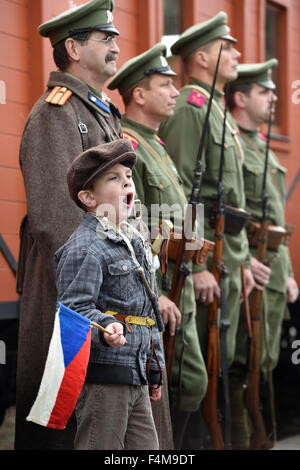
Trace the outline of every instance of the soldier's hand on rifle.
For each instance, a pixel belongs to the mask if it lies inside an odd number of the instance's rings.
[[[293,277],[289,277],[287,281],[287,300],[289,303],[293,303],[297,300],[299,293],[299,289],[297,284],[294,278]]]
[[[174,336],[176,332],[176,328],[180,325],[181,319],[181,314],[175,303],[165,296],[161,295],[158,299],[159,306],[163,321],[165,326],[168,324],[170,336]]]
[[[215,295],[219,300],[220,296],[220,289],[218,284],[213,274],[207,270],[201,272],[193,273],[194,287],[195,295],[196,299],[207,305],[213,302]]]
[[[258,290],[262,290],[264,286],[268,284],[270,279],[271,271],[270,267],[267,266],[262,263],[255,258],[251,256],[250,268],[255,282],[255,286]]]
[[[246,294],[248,297],[255,286],[256,288],[256,284],[254,278],[250,269],[245,269],[244,272],[246,288]],[[244,295],[242,291],[240,298],[240,302],[243,302],[244,300]]]

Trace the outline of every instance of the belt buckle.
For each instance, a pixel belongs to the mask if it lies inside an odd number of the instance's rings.
[[[130,324],[130,322],[132,318],[132,316],[131,315],[127,315],[125,318],[125,322],[127,329],[130,333],[133,333],[133,329]]]
[[[88,132],[87,126],[83,123],[81,121],[78,125],[79,129],[81,134],[87,134]]]

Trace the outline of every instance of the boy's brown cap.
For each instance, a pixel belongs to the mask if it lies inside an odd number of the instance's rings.
[[[118,140],[97,146],[89,149],[77,156],[71,165],[67,173],[67,181],[71,198],[81,207],[77,196],[80,191],[88,188],[94,179],[99,176],[102,172],[106,171],[111,167],[118,163],[125,164],[130,168],[133,168],[137,157],[130,141],[126,139],[118,139]]]

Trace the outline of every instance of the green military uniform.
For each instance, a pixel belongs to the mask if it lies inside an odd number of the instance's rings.
[[[175,204],[181,214],[178,230],[182,231],[182,220],[184,216],[187,202],[179,175],[174,164],[171,160],[163,143],[158,137],[155,130],[128,118],[124,115],[121,121],[124,136],[131,140],[138,156],[137,163],[133,173],[133,177],[136,187],[137,195],[148,212],[148,225],[151,226],[151,205],[156,204],[160,206],[164,204],[171,206]],[[185,342],[189,343],[185,350],[181,378],[180,411],[191,412],[197,409],[206,392],[207,380],[205,365],[200,351],[194,314],[195,301],[192,276],[188,274],[179,307],[183,317]],[[145,53],[126,63],[121,69],[109,85],[110,89],[118,88],[122,94],[149,74],[156,73],[174,75],[165,59],[166,49],[164,45],[158,44]],[[181,326],[177,333],[176,347],[171,382],[172,401],[174,408],[178,410],[178,382],[180,359],[182,347],[182,331]],[[159,295],[163,294],[168,297],[169,293],[162,287],[162,274],[160,269],[157,269],[157,276]],[[167,275],[171,282],[175,263],[169,259]],[[190,265],[192,270],[192,261]]]
[[[266,260],[273,258],[271,266],[272,270],[270,280],[264,291],[265,319],[265,326],[267,329],[267,342],[263,341],[262,362],[263,369],[266,377],[268,357],[267,351],[269,350],[270,358],[272,362],[272,369],[276,366],[279,354],[280,344],[281,323],[286,306],[287,278],[293,276],[292,271],[288,247],[281,243],[274,260],[274,251],[267,249]],[[264,168],[264,163],[266,148],[266,140],[257,130],[251,131],[240,128],[240,135],[243,140],[243,146],[245,154],[245,159],[243,168],[245,187],[247,209],[252,215],[251,219],[260,222],[262,215],[261,196],[261,192]],[[269,209],[269,216],[270,224],[283,227],[285,226],[284,210],[286,193],[285,176],[286,170],[279,163],[274,154],[270,149],[269,156],[269,167],[267,177],[267,189]],[[257,252],[256,247],[251,247],[251,255],[256,258]],[[242,361],[244,362],[245,356],[243,355]],[[262,330],[264,334],[264,326]]]
[[[137,165],[133,172],[133,176],[138,197],[145,206],[150,214],[152,204],[167,205],[179,204],[184,215],[186,200],[175,166],[170,160],[164,145],[161,140],[157,138],[156,131],[130,120],[124,116],[121,121],[124,134],[134,135],[146,140],[162,163],[160,164],[144,146],[139,138],[136,150],[138,157]],[[181,384],[182,388],[181,399],[181,409],[187,411],[193,411],[198,408],[201,401],[205,394],[207,381],[205,367],[200,350],[197,336],[194,312],[195,300],[192,276],[190,274],[186,280],[179,308],[184,317],[184,336],[188,344],[184,356],[184,366],[182,370]],[[178,375],[182,345],[181,328],[178,329],[172,377],[172,385],[174,398],[178,389]],[[161,270],[157,270],[158,294],[168,296],[168,292],[162,288],[162,275]],[[168,260],[168,279],[172,280],[175,262]],[[178,183],[173,183],[176,177]],[[192,271],[192,261],[189,266]]]
[[[183,88],[177,101],[174,116],[170,118],[161,125],[159,134],[166,143],[168,150],[178,169],[183,181],[186,197],[190,197],[201,133],[205,119],[211,86],[192,77],[188,85]],[[227,309],[230,325],[227,334],[227,347],[228,363],[233,361],[240,306],[241,278],[241,264],[245,263],[248,267],[249,259],[249,252],[248,243],[245,228],[237,235],[224,234],[223,261],[229,272],[227,280]],[[200,200],[205,204],[205,210],[207,214],[217,200],[217,194],[222,138],[224,108],[222,102],[223,94],[216,89],[211,110],[206,139],[206,144],[203,154],[203,164],[204,172],[200,196]],[[226,133],[226,138],[223,182],[226,195],[226,203],[237,208],[245,208],[243,175],[242,170],[243,152],[237,136],[236,125],[229,115]],[[225,13],[221,13],[216,17],[203,25],[190,28],[171,48],[173,53],[177,53],[184,57],[209,41],[221,37],[230,40],[234,40],[228,34]],[[202,351],[206,352],[208,308],[199,303],[197,316],[198,330]],[[214,241],[214,230],[210,225],[209,220],[206,216],[204,226],[205,238]],[[211,270],[212,256],[210,256],[206,265],[195,267],[194,271],[202,269]]]
[[[280,346],[281,324],[287,304],[286,296],[287,290],[287,278],[293,276],[288,247],[281,243],[277,251],[267,249],[266,260],[272,260],[270,281],[264,289],[262,299],[261,314],[262,352],[261,363],[265,381],[272,381],[270,374],[278,361]],[[267,145],[266,138],[257,130],[247,130],[240,127],[240,136],[245,156],[243,167],[246,201],[246,208],[251,214],[251,221],[260,222],[262,218],[262,188]],[[240,406],[235,407],[238,413],[233,412],[233,443],[239,448],[248,448],[250,436],[247,414],[242,401],[242,385],[246,378],[248,335],[244,309],[242,306],[235,360],[232,369],[233,376],[241,390],[236,389],[236,402],[240,401]],[[274,153],[269,149],[268,167],[266,182],[266,192],[268,196],[268,215],[270,225],[284,227],[285,223],[284,213],[286,194],[285,174],[286,170],[279,163]],[[270,70],[278,64],[277,59],[272,59],[262,64],[246,64],[238,66],[239,74],[238,79],[232,83],[232,94],[239,85],[245,85],[256,83],[268,89],[275,90],[275,85],[270,78]],[[257,247],[250,247],[252,257],[257,257]],[[251,295],[248,303],[251,307]]]

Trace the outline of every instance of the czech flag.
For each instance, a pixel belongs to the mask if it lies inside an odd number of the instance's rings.
[[[91,321],[58,302],[55,317],[54,327],[44,371],[38,394],[36,399],[26,420],[44,426],[60,430],[65,429],[66,425],[74,410],[85,379],[90,352],[91,336]]]

